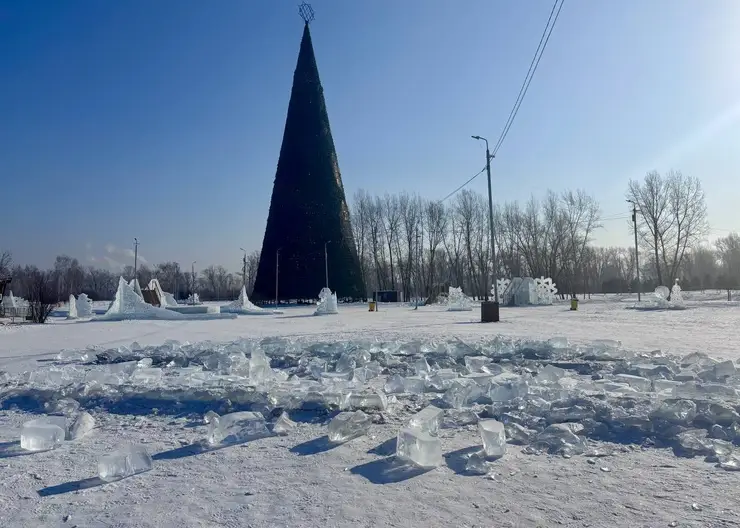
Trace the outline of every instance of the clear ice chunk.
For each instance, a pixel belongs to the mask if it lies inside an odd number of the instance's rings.
[[[386,410],[388,403],[388,398],[383,392],[374,392],[372,393],[352,393],[348,396],[346,405],[350,408],[359,409]]]
[[[651,391],[652,387],[652,380],[638,376],[631,375],[627,374],[617,374],[614,380],[620,383],[625,383],[631,387],[641,391],[647,392]]]
[[[499,457],[504,455],[506,451],[506,437],[504,424],[496,420],[482,420],[478,422],[478,429],[482,439],[484,450],[487,456],[494,457]]]
[[[411,366],[417,376],[426,377],[430,375],[431,369],[426,359],[422,357],[413,362]]]
[[[513,443],[521,445],[526,445],[530,443],[532,439],[536,436],[537,432],[522,425],[514,422],[509,422],[505,424],[505,433],[507,438]]]
[[[688,400],[665,400],[660,406],[651,413],[650,417],[653,419],[661,419],[676,424],[687,424],[695,418],[697,413],[697,407],[694,401]]]
[[[536,437],[535,442],[535,446],[545,447],[551,454],[567,454],[571,455],[584,453],[585,447],[585,443],[582,438],[575,434],[572,429],[568,424],[554,424],[549,426]]]
[[[364,435],[369,431],[372,419],[360,410],[353,412],[344,412],[339,414],[330,421],[328,428],[328,437],[331,442],[340,443],[346,442],[354,438]]]
[[[269,381],[272,377],[272,370],[270,366],[270,361],[262,350],[257,349],[252,351],[249,363],[249,375],[252,381],[258,384]]]
[[[413,376],[405,378],[403,382],[404,386],[404,392],[412,394],[423,394],[425,390],[426,380],[420,377]]]
[[[60,413],[69,416],[75,413],[80,407],[80,403],[74,399],[68,398],[63,398],[58,400],[45,404],[45,409],[49,412]]]
[[[478,451],[471,454],[466,460],[465,471],[470,474],[477,475],[486,475],[489,471],[489,467],[485,452],[481,451]]]
[[[65,432],[58,424],[52,423],[42,418],[29,421],[22,425],[20,443],[22,449],[29,451],[44,451],[53,449],[59,446],[65,439]]]
[[[70,439],[75,440],[79,439],[90,433],[95,427],[95,419],[87,412],[83,411],[76,418],[70,430]]]
[[[567,337],[554,337],[548,340],[548,344],[554,349],[564,349],[569,347],[569,343]]]
[[[654,392],[671,394],[675,387],[681,385],[680,381],[661,379],[654,379],[653,382],[653,388]]]
[[[443,400],[453,408],[458,409],[471,405],[475,401],[482,396],[483,393],[480,387],[476,383],[471,380],[458,380],[453,383],[443,396]]]
[[[714,365],[714,377],[720,380],[725,378],[730,377],[735,375],[737,370],[733,361],[727,360]]]
[[[493,363],[492,359],[486,356],[466,356],[464,359],[466,368],[470,374],[481,373],[491,373],[488,367]]]
[[[286,435],[295,428],[297,424],[288,417],[287,413],[283,412],[273,425],[272,430],[273,433],[281,435]]]
[[[162,368],[140,368],[135,370],[131,376],[132,382],[141,384],[152,385],[157,383],[161,381],[163,373]]]
[[[529,391],[528,383],[523,380],[516,382],[507,382],[499,384],[492,384],[488,395],[491,400],[495,402],[506,402],[516,398],[525,396]]]
[[[208,429],[208,443],[212,445],[224,444],[233,444],[268,435],[265,419],[262,414],[248,411],[231,413],[218,417],[211,417]]]
[[[539,371],[536,377],[537,381],[552,384],[557,383],[560,379],[565,377],[567,373],[566,370],[552,365],[548,364]]]
[[[678,434],[676,437],[682,450],[691,455],[708,455],[713,454],[714,443],[713,439],[706,438],[707,434],[707,430],[695,429],[691,429]]]
[[[423,468],[431,468],[440,466],[443,462],[441,443],[438,437],[433,436],[428,433],[418,429],[410,428],[404,428],[399,431],[397,438],[397,445],[396,456],[401,459],[412,463]]]
[[[404,378],[397,374],[393,374],[395,375],[389,376],[384,386],[385,392],[389,394],[399,394],[404,392]]]
[[[435,436],[437,435],[442,423],[444,415],[444,411],[432,405],[429,405],[409,418],[408,427],[421,430]]]
[[[104,455],[98,459],[98,473],[101,480],[108,482],[132,476],[144,472],[149,471],[152,467],[152,459],[144,446],[138,445],[130,445]]]

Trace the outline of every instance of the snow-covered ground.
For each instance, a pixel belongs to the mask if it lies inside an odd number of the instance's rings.
[[[193,446],[207,435],[200,409],[122,405],[81,398],[99,426],[89,436],[44,453],[20,452],[17,445],[21,423],[38,416],[29,402],[3,400],[11,388],[0,375],[0,526],[292,526],[513,526],[733,526],[740,523],[737,495],[740,473],[721,470],[701,457],[679,458],[670,449],[637,443],[598,443],[600,449],[611,454],[603,458],[525,454],[521,446],[509,445],[507,455],[491,464],[491,476],[473,476],[465,471],[465,458],[482,444],[474,424],[446,427],[439,433],[446,464],[429,471],[417,470],[393,460],[396,433],[412,413],[425,406],[431,394],[402,395],[383,412],[374,412],[370,433],[338,446],[326,443],[326,423],[333,413],[298,410],[289,413],[299,426],[286,436],[270,437],[203,453]],[[471,312],[449,312],[440,307],[380,306],[380,312],[370,313],[365,306],[339,306],[339,315],[313,318],[313,307],[290,308],[275,316],[242,316],[231,320],[87,322],[55,318],[47,325],[0,326],[0,371],[8,371],[6,378],[18,380],[21,372],[48,369],[60,351],[99,347],[98,352],[138,342],[142,346],[161,345],[168,339],[194,343],[282,337],[301,344],[373,341],[486,343],[500,336],[533,340],[566,337],[574,345],[586,345],[600,339],[619,340],[625,350],[659,358],[653,351],[680,356],[700,351],[716,358],[740,358],[736,337],[740,307],[722,294],[688,294],[686,311],[642,311],[625,309],[637,300],[626,296],[593,296],[572,313],[566,303],[531,308],[502,308],[500,324],[480,324],[478,307]],[[96,457],[128,442],[143,443],[154,457],[153,471],[102,486],[97,480]],[[222,399],[204,405],[219,412],[229,411],[232,404]],[[447,418],[454,418],[459,410],[450,409]],[[65,391],[57,385],[54,398]],[[36,392],[37,401],[48,393]]]

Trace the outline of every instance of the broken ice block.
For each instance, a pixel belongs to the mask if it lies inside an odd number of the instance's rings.
[[[373,393],[350,393],[346,404],[349,408],[362,409],[385,410],[388,404],[388,400],[385,394],[381,392],[377,392]]]
[[[637,376],[626,374],[617,374],[615,377],[615,381],[628,384],[629,386],[641,391],[649,392],[652,387],[652,383],[649,379]]]
[[[492,372],[487,368],[493,363],[492,359],[486,356],[466,356],[464,359],[466,368],[467,368],[469,373],[488,373]]]
[[[133,372],[131,378],[134,383],[147,384],[154,384],[161,381],[163,372],[161,368],[140,368]]]
[[[255,412],[246,411],[231,413],[218,417],[211,417],[208,429],[208,443],[212,445],[221,444],[229,444],[238,443],[269,434],[266,425],[265,420],[263,415]]]
[[[688,454],[693,455],[708,455],[713,454],[714,443],[713,439],[707,438],[707,431],[700,429],[690,429],[678,434],[676,437],[682,450]]]
[[[484,450],[487,456],[495,456],[499,457],[504,455],[506,451],[506,438],[504,424],[496,420],[482,420],[478,422],[478,427],[483,443]]]
[[[653,388],[654,392],[665,392],[669,394],[672,393],[674,387],[681,385],[681,382],[672,380],[660,379],[654,379],[653,382]]]
[[[289,419],[287,413],[283,412],[276,422],[274,423],[272,428],[272,432],[276,434],[285,435],[295,428],[297,424],[293,421]]]
[[[396,456],[401,459],[409,461],[423,468],[430,468],[439,466],[443,463],[441,443],[438,437],[432,436],[428,433],[418,429],[408,428],[404,428],[399,431],[397,438],[397,447]]]
[[[211,410],[209,410],[204,416],[204,421],[206,424],[210,424],[215,419],[217,420],[220,416],[215,412]]]
[[[432,405],[429,405],[411,417],[408,423],[408,427],[421,430],[435,436],[437,435],[442,423],[444,411]]]
[[[57,424],[51,423],[42,418],[25,422],[21,430],[20,444],[22,449],[30,451],[44,451],[53,449],[59,446],[65,439],[65,431]]]
[[[488,473],[489,469],[487,460],[485,452],[478,451],[478,452],[473,453],[467,458],[465,467],[465,471],[470,474],[480,475],[484,475]]]
[[[259,349],[252,351],[249,363],[249,376],[254,383],[263,383],[270,380],[272,376],[272,371],[269,360],[263,351]]]
[[[102,456],[98,460],[98,468],[99,478],[104,481],[109,482],[127,477],[150,470],[152,467],[152,459],[143,445],[130,445]]]
[[[537,433],[536,431],[514,422],[509,422],[505,424],[505,433],[507,438],[513,443],[521,445],[528,445]]]
[[[396,374],[389,377],[386,382],[384,388],[385,392],[389,394],[398,394],[404,392],[404,378],[397,374]]]
[[[366,434],[369,430],[372,420],[371,418],[361,411],[345,412],[339,414],[329,423],[328,430],[328,437],[331,442],[343,443],[355,438]]]
[[[569,343],[567,337],[555,337],[548,340],[548,344],[554,349],[563,349],[569,347]]]
[[[720,380],[724,378],[734,376],[736,373],[736,368],[732,360],[727,360],[714,365],[714,377]]]
[[[404,392],[412,394],[423,394],[425,390],[426,380],[416,376],[404,378]]]
[[[688,400],[665,400],[661,405],[650,414],[651,419],[662,419],[675,424],[686,424],[690,422],[696,417],[697,409],[695,402]]]
[[[74,414],[78,410],[80,406],[79,402],[73,399],[69,398],[64,398],[51,402],[47,402],[44,406],[48,412],[60,413],[68,416]]]
[[[83,411],[76,418],[70,430],[70,440],[76,440],[82,438],[93,430],[95,426],[95,419],[87,412]]]
[[[453,383],[443,396],[443,400],[453,408],[458,409],[470,405],[483,395],[482,390],[476,383],[471,380],[458,380]]]
[[[537,375],[537,381],[547,383],[556,383],[562,378],[566,377],[566,370],[552,365],[548,364],[539,371]]]
[[[417,376],[426,377],[431,373],[431,369],[425,358],[423,357],[415,361],[411,365]]]
[[[535,445],[544,446],[551,454],[581,454],[585,449],[585,443],[582,438],[576,435],[568,424],[554,424],[549,426],[536,437]]]
[[[523,380],[518,382],[508,382],[494,385],[492,384],[489,390],[489,398],[494,402],[506,402],[516,398],[525,396],[530,391],[526,381]]]

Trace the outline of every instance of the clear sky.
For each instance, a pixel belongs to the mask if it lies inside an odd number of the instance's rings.
[[[16,262],[49,266],[60,252],[78,257],[83,264],[127,262],[133,236],[139,237],[141,254],[151,263],[174,260],[239,268],[242,246],[251,251],[261,246],[302,29],[296,0],[245,1],[151,0],[100,1],[0,0],[0,181],[3,199],[0,247],[13,250]],[[626,213],[626,182],[650,169],[678,169],[703,180],[714,236],[739,228],[740,153],[740,2],[736,0],[624,0],[566,0],[554,33],[514,125],[493,164],[494,200],[523,200],[546,189],[583,188],[599,199],[605,219]],[[438,200],[478,171],[485,163],[483,147],[469,137],[473,133],[496,141],[511,108],[551,9],[551,0],[314,0],[312,35],[348,201],[359,187],[374,193],[409,191]],[[596,242],[628,246],[631,240],[627,219],[606,220]],[[480,177],[470,187],[484,192],[486,182]]]

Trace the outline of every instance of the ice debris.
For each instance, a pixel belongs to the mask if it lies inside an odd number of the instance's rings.
[[[357,411],[353,412],[343,412],[339,414],[331,420],[328,426],[328,440],[335,443],[343,443],[360,436],[365,435],[369,431],[372,419],[362,411]]]
[[[288,417],[287,413],[283,412],[273,425],[272,430],[273,434],[286,435],[295,428],[297,424]]]
[[[21,429],[20,445],[22,449],[29,451],[44,451],[53,449],[62,444],[66,437],[66,419],[63,417],[46,417],[28,421],[24,423]],[[58,421],[56,418],[62,418]],[[63,424],[61,420],[65,420]]]
[[[70,440],[78,440],[91,432],[95,427],[95,419],[87,412],[83,411],[77,416],[70,429]]]
[[[98,458],[98,474],[100,479],[104,481],[109,482],[132,476],[144,472],[149,471],[152,467],[152,459],[143,445],[128,445]]]
[[[396,456],[401,459],[412,463],[423,468],[431,468],[440,466],[443,462],[441,444],[438,438],[420,429],[408,427],[400,430],[397,436],[397,443]]]
[[[485,454],[489,457],[502,457],[506,452],[506,437],[504,424],[496,420],[482,420],[478,422],[478,429],[482,439]]]
[[[235,444],[265,436],[269,434],[263,414],[250,411],[242,411],[219,416],[214,414],[209,417],[207,442],[211,445],[222,445]]]

